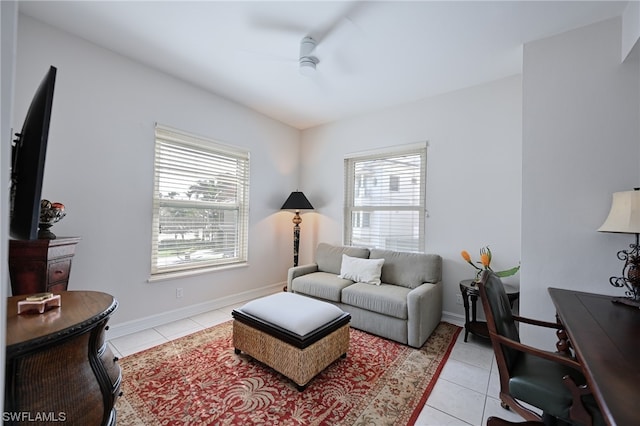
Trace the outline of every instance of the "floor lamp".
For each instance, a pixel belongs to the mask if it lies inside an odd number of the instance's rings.
[[[294,224],[294,245],[293,249],[294,257],[294,266],[298,266],[299,238],[300,240],[300,224],[302,220],[299,214],[300,210],[313,210],[313,207],[309,201],[303,193],[299,191],[294,191],[289,196],[282,206],[281,210],[295,210],[295,215],[292,221]]]

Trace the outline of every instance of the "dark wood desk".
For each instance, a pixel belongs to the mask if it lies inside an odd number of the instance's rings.
[[[637,424],[640,414],[640,309],[624,305],[611,303],[613,297],[561,289],[549,288],[549,293],[556,308],[558,319],[566,329],[569,339],[578,359],[583,366],[588,383],[601,409],[603,415],[608,424],[621,426]]]

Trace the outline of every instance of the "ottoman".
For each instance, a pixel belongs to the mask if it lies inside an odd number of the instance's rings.
[[[350,315],[332,304],[295,294],[283,292],[254,300],[232,311],[233,320],[233,342],[236,354],[243,352],[274,369],[293,381],[301,392],[311,379],[340,357],[345,357],[349,346],[349,327]]]

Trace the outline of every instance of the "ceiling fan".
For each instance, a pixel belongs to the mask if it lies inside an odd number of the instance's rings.
[[[329,22],[325,25],[309,31],[299,25],[273,20],[255,19],[253,24],[263,29],[272,30],[294,34],[305,34],[300,41],[299,47],[298,66],[299,73],[305,76],[316,76],[317,66],[320,62],[317,50],[319,43],[325,44],[328,40],[337,38],[341,36],[348,39],[340,43],[341,47],[345,45],[349,38],[353,38],[354,29],[360,30],[353,20],[353,18],[362,8],[365,3],[357,1],[351,3],[334,19]],[[349,55],[342,55],[347,59],[358,53],[351,52]],[[343,31],[348,28],[352,31]]]
[[[305,36],[301,41],[300,45],[299,66],[299,71],[301,75],[310,76],[315,74],[316,66],[319,62],[319,60],[313,53],[317,45],[317,43],[315,39],[309,36]]]

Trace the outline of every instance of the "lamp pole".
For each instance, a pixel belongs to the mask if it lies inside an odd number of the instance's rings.
[[[296,210],[295,215],[292,220],[294,224],[293,233],[293,249],[294,267],[298,266],[299,254],[300,229],[300,224],[303,220],[299,214],[300,210]]]

